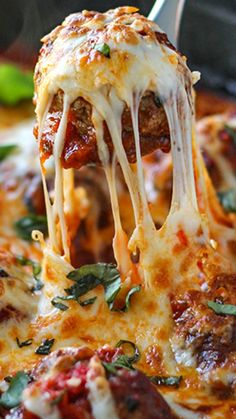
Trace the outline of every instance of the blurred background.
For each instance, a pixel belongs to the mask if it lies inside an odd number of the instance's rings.
[[[190,69],[201,70],[202,78],[197,88],[212,89],[230,97],[236,97],[236,0],[186,0],[181,27],[179,43],[179,50],[187,56]],[[70,13],[86,9],[90,9],[102,11],[122,5],[127,4],[139,7],[141,12],[147,16],[154,4],[153,0],[143,0],[113,1],[57,0],[0,0],[0,57],[18,61],[32,66],[35,62],[40,44],[40,38],[58,24]]]

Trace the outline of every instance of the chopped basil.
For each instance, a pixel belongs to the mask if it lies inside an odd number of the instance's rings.
[[[40,346],[35,350],[36,355],[37,354],[44,355],[48,355],[50,352],[55,340],[56,339],[52,338],[50,339],[44,339]]]
[[[20,404],[23,391],[26,387],[29,381],[29,377],[28,376],[25,372],[21,371],[22,372],[19,372],[12,378],[10,382],[9,387],[6,392],[3,393],[0,398],[0,403],[4,408],[9,409],[13,408],[19,405]]]
[[[30,346],[32,344],[33,340],[32,338],[26,340],[21,342],[19,340],[17,336],[16,340],[18,347],[21,348],[26,346]]]
[[[117,372],[117,368],[123,368],[129,370],[134,370],[133,364],[137,362],[140,358],[140,353],[138,348],[134,343],[127,340],[120,340],[116,345],[116,347],[121,347],[119,346],[127,345],[131,346],[131,348],[133,352],[134,353],[130,356],[126,354],[118,355],[116,359],[111,363],[103,362],[103,365],[106,370],[111,373],[116,374]]]
[[[62,311],[65,311],[69,309],[70,308],[66,305],[60,302],[60,297],[55,297],[51,300],[51,304],[55,307]]]
[[[95,45],[94,49],[100,52],[100,53],[108,58],[110,58],[110,47],[105,43],[100,43]]]
[[[104,289],[106,302],[110,310],[121,311],[126,312],[130,307],[131,298],[133,294],[141,290],[141,286],[139,285],[130,289],[126,297],[124,307],[118,310],[114,308],[115,299],[121,288],[121,280],[119,272],[114,264],[98,263],[97,264],[85,265],[77,269],[70,272],[66,277],[75,283],[70,287],[65,289],[66,296],[57,296],[52,300],[52,304],[58,308],[65,311],[69,307],[59,301],[62,300],[75,300],[82,306],[93,304],[97,297],[92,297],[86,300],[81,300],[80,298],[99,285],[102,285]]]
[[[176,388],[178,388],[182,379],[182,376],[152,376],[148,378],[150,379],[150,381],[156,385],[172,386]]]
[[[36,282],[35,286],[34,287],[33,286],[31,290],[32,292],[39,291],[44,287],[44,283],[38,278],[34,277],[34,278]]]
[[[22,217],[17,221],[15,222],[14,226],[17,233],[23,240],[30,241],[32,240],[32,231],[34,230],[38,230],[42,232],[43,234],[47,234],[48,231],[47,226],[47,220],[46,216],[40,215],[30,214],[30,215]]]
[[[11,64],[0,64],[0,102],[10,106],[16,105],[20,101],[24,99],[31,99],[33,96],[34,87],[33,84],[33,73],[30,71],[24,72],[19,68]]]
[[[228,189],[230,190],[222,191],[218,192],[217,194],[221,204],[226,212],[236,212],[236,190],[234,189]]]
[[[80,300],[78,301],[79,303],[82,307],[85,306],[93,304],[97,298],[96,296],[95,296],[91,298],[83,301]]]
[[[97,264],[85,265],[69,273],[67,277],[76,283],[69,288],[65,289],[65,291],[69,296],[73,296],[74,299],[79,302],[79,297],[83,296],[89,291],[95,288],[99,285],[101,285],[104,287],[105,295],[105,299],[110,309],[114,308],[113,307],[114,301],[116,296],[120,290],[121,286],[121,281],[119,272],[114,264],[110,264],[102,263]],[[92,302],[96,301],[94,298]]]
[[[17,148],[17,145],[11,144],[12,145],[8,144],[10,145],[1,145],[0,148],[0,162],[1,162],[10,154]]]
[[[225,125],[224,128],[228,135],[232,138],[234,143],[236,144],[236,129],[229,126],[230,125]]]
[[[134,293],[139,292],[141,289],[141,285],[137,285],[139,286],[136,286],[130,289],[126,297],[125,301],[125,305],[120,311],[126,312],[128,311],[130,307],[130,303],[131,297]]]
[[[32,260],[21,255],[17,255],[16,258],[17,261],[20,265],[25,266],[32,266],[33,270],[33,275],[35,276],[39,275],[41,271],[41,267],[39,263]]]
[[[232,315],[236,316],[236,305],[228,304],[223,304],[212,301],[208,301],[207,305],[208,305],[209,309],[210,308],[217,314]]]
[[[117,349],[118,348],[125,345],[131,346],[131,348],[133,351],[133,355],[128,357],[130,363],[137,363],[139,361],[140,357],[141,356],[138,348],[133,342],[126,340],[120,340],[116,345]]]
[[[20,255],[19,254],[16,258],[17,262],[23,266],[32,266],[32,270],[34,278],[36,282],[36,283],[32,290],[34,293],[34,291],[38,291],[42,289],[44,285],[42,281],[38,277],[38,276],[41,272],[41,266],[39,263]]]

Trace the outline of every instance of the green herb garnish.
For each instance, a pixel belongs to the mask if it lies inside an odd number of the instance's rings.
[[[85,265],[69,273],[67,277],[75,282],[75,283],[72,287],[65,289],[65,292],[74,299],[79,302],[79,297],[83,296],[89,291],[95,288],[99,285],[101,285],[104,287],[105,295],[105,299],[110,309],[114,308],[113,307],[114,301],[116,296],[120,290],[121,286],[121,281],[119,272],[115,265],[111,264],[101,263],[97,263],[99,264]],[[92,302],[96,301],[94,298]]]
[[[30,214],[30,215],[22,217],[17,221],[15,222],[14,226],[17,233],[23,240],[30,241],[32,240],[32,231],[34,230],[38,230],[42,232],[43,234],[47,234],[48,230],[47,225],[47,220],[46,216],[40,215]]]
[[[21,371],[22,372],[19,372],[11,379],[8,390],[1,395],[0,399],[0,403],[4,408],[9,409],[13,408],[19,405],[20,404],[23,391],[26,387],[29,381],[29,377],[28,376],[25,372]]]
[[[34,291],[38,291],[42,289],[44,285],[40,278],[38,278],[38,276],[41,272],[41,266],[39,263],[20,255],[19,254],[16,258],[17,262],[23,266],[32,266],[32,270],[34,278],[36,282],[36,283],[32,290],[34,293]]]
[[[130,306],[131,299],[132,295],[138,292],[140,292],[141,288],[141,285],[137,285],[139,286],[136,286],[130,289],[126,297],[125,302],[125,306],[121,309],[120,310],[120,311],[127,312],[129,310]]]
[[[18,347],[21,348],[26,346],[30,346],[32,344],[33,340],[32,338],[26,340],[21,342],[19,340],[17,336],[16,340]]]
[[[70,272],[66,277],[75,283],[70,287],[65,289],[66,296],[57,296],[52,300],[52,304],[58,308],[65,311],[69,307],[59,301],[75,300],[82,306],[93,304],[97,297],[95,296],[85,300],[81,300],[81,297],[97,287],[99,285],[103,286],[105,294],[105,300],[110,310],[126,312],[130,307],[131,298],[133,294],[141,290],[141,286],[139,285],[130,289],[126,297],[124,307],[120,309],[114,308],[115,299],[121,289],[121,281],[120,274],[115,265],[103,263],[96,263],[98,264],[85,265],[77,269]]]
[[[182,376],[150,376],[152,377],[148,377],[152,383],[156,384],[154,385],[172,386],[176,388],[178,388],[182,379]]]
[[[234,189],[230,189],[226,191],[221,191],[217,193],[219,199],[221,204],[226,212],[236,212],[236,190]]]
[[[13,65],[9,64],[0,64],[0,102],[6,105],[13,106],[23,99],[32,99],[34,90],[33,79],[33,73],[30,71],[24,72],[19,68]]]
[[[110,47],[105,43],[100,43],[95,45],[94,49],[100,52],[100,53],[108,58],[110,58]]]
[[[55,340],[56,339],[52,338],[50,339],[44,339],[40,346],[35,350],[36,355],[37,354],[44,355],[48,355],[50,352]]]
[[[78,301],[79,303],[82,307],[93,304],[97,298],[95,295],[94,297],[92,297],[86,300],[82,301],[80,300]]]
[[[139,361],[140,357],[140,353],[138,348],[133,342],[126,340],[120,340],[116,345],[116,347],[118,347],[126,345],[130,346],[133,352],[133,354],[132,355],[124,354],[118,355],[116,359],[111,363],[103,362],[103,365],[106,370],[111,373],[116,374],[117,372],[117,368],[123,368],[129,370],[134,370],[133,364]]]
[[[212,309],[216,314],[231,315],[232,315],[236,316],[236,305],[228,304],[223,304],[212,301],[208,301],[207,306]]]
[[[51,300],[51,304],[55,307],[62,311],[65,311],[69,309],[70,308],[66,305],[60,302],[61,298],[59,297],[55,297]]]
[[[0,162],[1,162],[17,148],[17,145],[11,144],[12,145],[8,144],[10,145],[1,145],[0,148]]]

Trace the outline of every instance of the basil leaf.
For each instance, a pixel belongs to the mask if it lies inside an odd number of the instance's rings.
[[[31,290],[32,292],[39,291],[44,287],[44,283],[38,278],[35,277],[34,280],[35,278],[36,283],[34,287],[33,286]]]
[[[133,355],[128,357],[130,363],[135,363],[139,361],[140,357],[141,357],[140,352],[138,348],[133,342],[126,340],[120,340],[115,346],[118,348],[125,345],[131,346],[131,348],[133,351]]]
[[[148,377],[153,384],[157,385],[172,386],[176,388],[178,388],[182,379],[182,376],[150,376],[152,377]]]
[[[100,53],[108,58],[110,58],[110,47],[105,43],[100,43],[95,45],[94,49],[100,52]]]
[[[236,130],[228,125],[225,125],[224,128],[227,133],[233,140],[234,144],[236,144]]]
[[[36,282],[35,286],[32,288],[32,292],[41,290],[42,289],[44,285],[42,281],[38,277],[38,276],[41,272],[41,266],[39,263],[20,255],[19,254],[16,258],[17,262],[23,266],[32,266],[32,270],[34,278]]]
[[[17,255],[16,258],[16,260],[20,265],[25,266],[32,266],[33,269],[32,269],[34,277],[35,277],[41,273],[41,265],[37,262],[27,258],[21,255]]]
[[[115,363],[102,362],[103,367],[105,368],[107,372],[114,374],[117,374],[117,369],[115,365],[113,364]]]
[[[8,144],[10,145],[1,145],[0,148],[0,162],[1,162],[10,154],[17,148],[17,145],[11,144],[13,145]]]
[[[72,287],[65,289],[65,292],[69,295],[74,297],[74,299],[78,301],[79,297],[83,296],[89,291],[95,288],[99,285],[101,285],[104,287],[105,295],[105,299],[110,309],[114,308],[113,307],[114,301],[116,296],[120,290],[121,286],[121,281],[119,272],[115,265],[111,264],[101,263],[96,264],[85,265],[75,270],[70,272],[66,277],[76,282]]]
[[[217,314],[233,315],[236,316],[236,305],[227,304],[223,304],[212,301],[208,301],[207,305],[208,305],[209,309],[210,308]]]
[[[17,336],[16,340],[18,347],[21,348],[26,346],[30,346],[32,344],[33,340],[32,338],[26,340],[22,342],[20,342],[18,338]]]
[[[103,263],[96,263],[98,264],[94,264],[84,265],[81,267],[70,272],[67,276],[67,278],[68,278],[76,282],[77,282],[84,278],[85,277],[92,276],[100,280],[101,282],[105,276],[109,276],[113,268],[116,269],[115,265],[111,264]]]
[[[20,371],[11,379],[8,390],[1,395],[0,399],[0,403],[4,408],[9,409],[13,408],[19,405],[20,404],[23,391],[26,387],[29,381],[29,377],[28,376],[25,372],[21,371]]]
[[[33,79],[33,72],[24,72],[19,68],[13,65],[9,64],[0,64],[0,102],[11,106],[15,105],[20,101],[24,99],[32,99],[34,90]]]
[[[55,297],[51,300],[51,304],[57,308],[62,311],[65,311],[69,309],[69,307],[68,306],[64,304],[59,301],[60,299],[60,297]]]
[[[31,241],[32,239],[31,235],[33,230],[38,230],[42,232],[43,234],[47,234],[48,231],[47,226],[47,220],[46,216],[31,214],[30,215],[22,217],[17,221],[15,222],[14,226],[17,233],[23,240],[27,241]]]
[[[93,297],[89,299],[82,301],[80,300],[78,301],[79,303],[82,307],[85,306],[93,304],[97,298],[96,296],[94,297]]]
[[[134,293],[139,292],[140,292],[141,288],[141,285],[137,285],[139,286],[136,286],[130,289],[126,297],[125,302],[125,306],[121,309],[119,310],[125,312],[127,312],[128,311],[130,307],[130,303],[131,297]]]
[[[52,338],[50,339],[44,339],[40,346],[35,350],[36,355],[37,354],[44,355],[48,355],[50,352],[55,340],[56,339]]]
[[[110,267],[109,272],[106,272],[106,274],[103,279],[102,284],[104,286],[105,294],[105,299],[107,303],[110,310],[113,310],[115,299],[121,288],[121,281],[119,272],[116,268],[115,266],[110,265]]]
[[[117,368],[123,368],[129,370],[134,370],[133,364],[137,362],[140,358],[140,353],[138,348],[133,342],[126,340],[120,340],[116,345],[116,347],[121,347],[119,346],[127,345],[131,346],[133,353],[131,356],[125,354],[119,355],[118,355],[116,359],[111,363],[104,362],[102,363],[105,369],[110,373],[116,374],[117,372]]]
[[[75,284],[69,288],[65,289],[65,291],[69,296],[73,296],[75,300],[87,293],[89,291],[97,287],[97,286],[101,284],[101,280],[93,276],[84,276],[86,277],[82,278]]]
[[[230,189],[226,191],[221,191],[217,193],[219,199],[221,204],[226,212],[236,212],[236,190],[234,189]]]

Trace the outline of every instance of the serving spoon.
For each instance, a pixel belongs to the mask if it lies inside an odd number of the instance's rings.
[[[173,44],[173,45],[177,46],[178,42],[179,31],[181,20],[185,0],[156,0],[148,16],[148,20],[149,19],[156,22],[167,34],[169,39]]]

